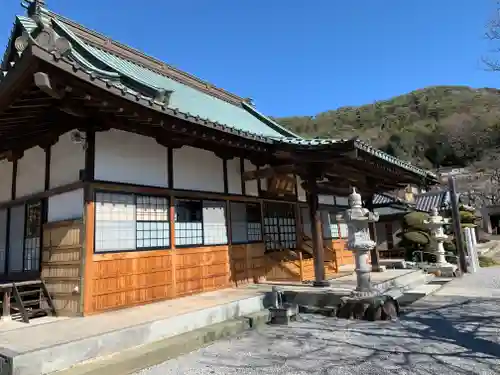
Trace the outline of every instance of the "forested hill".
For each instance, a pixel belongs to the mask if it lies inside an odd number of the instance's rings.
[[[414,91],[391,99],[357,107],[345,107],[311,116],[276,118],[277,121],[300,135],[310,137],[347,138],[358,136],[362,139],[370,141],[373,145],[400,158],[411,161],[423,167],[430,168],[451,165],[468,165],[477,161],[485,163],[497,154],[497,150],[500,145],[500,90],[487,88],[479,89],[460,86],[437,86]]]

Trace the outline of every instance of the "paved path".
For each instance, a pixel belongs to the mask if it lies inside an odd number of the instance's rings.
[[[500,267],[481,269],[476,275],[467,275],[460,279],[454,280],[434,295],[426,297],[412,306],[412,310],[406,312],[399,322],[369,322],[340,320],[315,316],[303,316],[300,320],[287,327],[268,326],[258,331],[248,332],[238,337],[218,342],[205,348],[138,373],[144,375],[194,374],[198,375],[267,374],[320,374],[324,375],[389,374],[454,374],[500,374]]]

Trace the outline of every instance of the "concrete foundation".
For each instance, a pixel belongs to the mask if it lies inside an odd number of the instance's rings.
[[[0,334],[0,365],[5,360],[0,375],[42,375],[69,368],[77,364],[124,351],[138,346],[150,344],[225,321],[243,318],[254,313],[264,310],[264,294],[256,291],[228,289],[196,296],[188,297],[85,318],[74,318],[7,331]]]

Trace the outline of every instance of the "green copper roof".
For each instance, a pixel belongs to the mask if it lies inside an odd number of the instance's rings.
[[[295,145],[301,147],[311,149],[324,149],[337,144],[351,141],[354,142],[354,146],[358,149],[366,152],[390,163],[398,166],[411,172],[419,174],[424,176],[428,176],[432,178],[436,178],[436,174],[418,167],[408,162],[395,157],[384,152],[359,139],[334,139],[316,138],[312,139],[280,137],[275,139],[276,143]]]
[[[76,68],[84,71],[93,77],[105,81],[107,85],[117,88],[124,94],[129,94],[152,103],[156,103],[155,93],[164,90],[172,92],[166,110],[165,104],[161,103],[165,111],[188,118],[202,126],[208,126],[270,144],[283,145],[293,145],[297,148],[306,148],[313,151],[333,147],[338,144],[350,142],[356,148],[408,171],[427,178],[436,179],[434,174],[383,152],[358,139],[304,139],[283,127],[261,113],[251,105],[243,101],[237,105],[230,103],[168,77],[103,49],[90,44],[81,39],[66,26],[69,21],[44,9],[41,14],[43,23],[51,27],[61,36],[66,37],[72,44],[71,54],[67,59]],[[31,34],[38,26],[31,17],[18,16],[15,23]]]
[[[44,15],[44,22],[54,24],[56,31],[69,39],[73,43],[72,57],[87,69],[116,73],[124,80],[133,80],[154,90],[162,89],[172,91],[168,107],[173,109],[217,123],[242,131],[269,137],[295,137],[295,134],[261,114],[245,103],[240,106],[232,104],[174,80],[165,75],[161,75],[140,65],[104,50],[91,45],[80,39],[69,29],[59,17],[51,17],[47,11]],[[27,31],[31,32],[36,28],[36,24],[31,18],[21,16],[17,18]]]

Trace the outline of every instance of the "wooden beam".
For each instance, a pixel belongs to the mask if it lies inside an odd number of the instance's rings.
[[[257,179],[268,178],[272,177],[278,174],[287,174],[294,173],[297,169],[297,165],[283,165],[279,166],[274,166],[262,169],[244,172],[242,178],[243,176],[243,181],[248,181]]]

